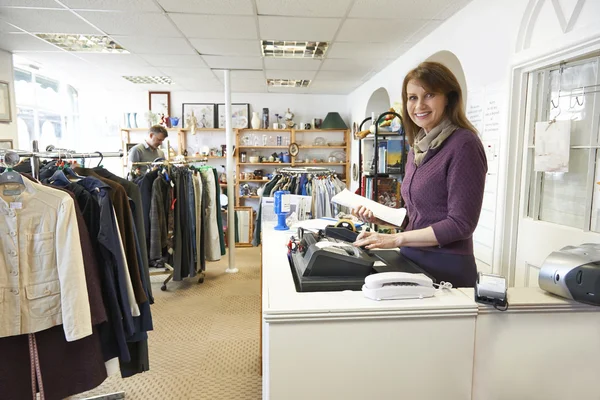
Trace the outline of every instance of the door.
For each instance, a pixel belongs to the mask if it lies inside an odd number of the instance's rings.
[[[515,286],[537,286],[539,270],[545,259],[550,253],[568,245],[577,245],[588,242],[600,242],[600,164],[599,159],[600,81],[598,70],[600,57],[589,57],[584,59],[530,72],[528,78],[525,126],[525,144],[520,207],[515,268]],[[571,120],[569,172],[560,173],[534,172],[535,122],[552,120]]]

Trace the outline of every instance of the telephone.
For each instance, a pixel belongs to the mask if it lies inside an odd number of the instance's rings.
[[[436,291],[432,280],[424,274],[420,273],[392,272],[383,272],[381,273],[373,274],[366,277],[362,290],[365,297],[375,300],[402,299],[433,297]]]

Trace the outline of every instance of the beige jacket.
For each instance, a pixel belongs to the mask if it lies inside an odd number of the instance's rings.
[[[90,309],[77,222],[73,199],[67,194],[24,179],[25,189],[19,195],[12,195],[10,191],[15,185],[0,185],[0,337],[4,337],[37,332],[62,324],[67,341],[74,341],[92,334]]]

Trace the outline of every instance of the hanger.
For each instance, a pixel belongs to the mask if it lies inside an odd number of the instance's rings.
[[[13,170],[12,167],[7,167],[5,171],[1,174],[0,175],[0,185],[5,184],[12,184],[16,183],[19,184],[24,185],[24,183],[23,178],[21,174]]]
[[[97,168],[103,168],[102,164],[101,166],[104,157],[102,153],[98,151],[96,153],[100,155],[100,160],[97,166]]]

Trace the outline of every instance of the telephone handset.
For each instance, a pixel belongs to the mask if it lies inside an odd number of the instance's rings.
[[[404,299],[433,297],[436,291],[432,280],[424,274],[407,273],[403,272],[384,272],[366,276],[362,290],[365,297],[375,300],[400,299]]]

